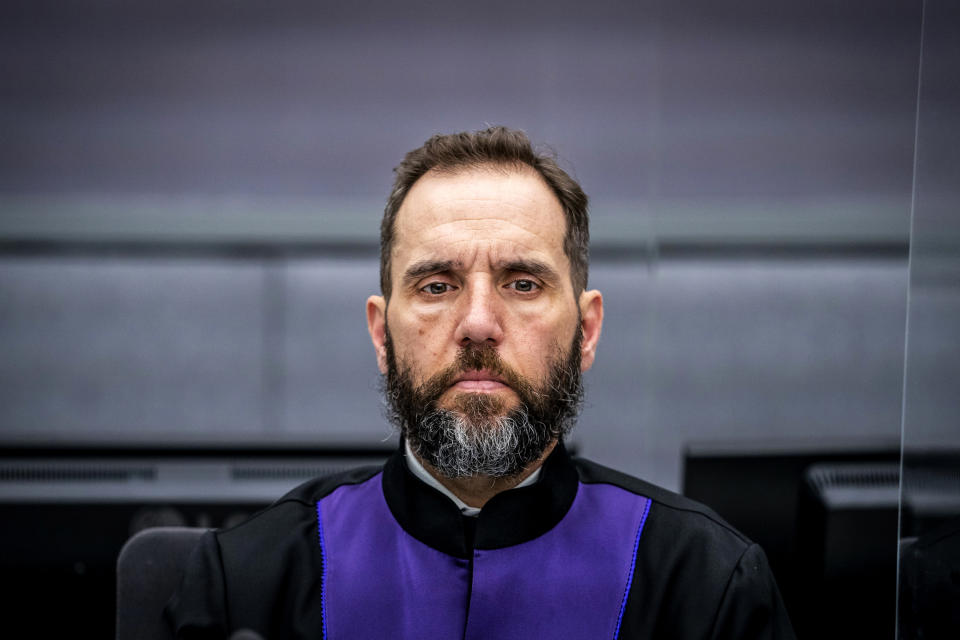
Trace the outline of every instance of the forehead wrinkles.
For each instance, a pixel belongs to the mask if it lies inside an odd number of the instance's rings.
[[[444,236],[461,234],[467,232],[475,235],[463,239],[485,240],[485,235],[496,240],[508,240],[519,243],[540,242],[544,248],[559,248],[562,244],[562,234],[557,232],[557,226],[549,216],[521,212],[514,215],[495,215],[468,217],[461,217],[451,220],[437,220],[432,224],[424,224],[418,229],[410,229],[411,233],[422,232],[429,232],[432,239]]]
[[[562,210],[554,210],[531,201],[528,207],[491,197],[487,198],[442,202],[430,201],[412,204],[420,206],[401,209],[395,222],[395,232],[398,239],[426,232],[434,234],[453,233],[465,230],[528,234],[537,236],[548,242],[563,238],[566,225]]]
[[[483,167],[450,173],[431,171],[414,183],[399,210],[394,223],[396,233],[458,221],[487,221],[496,219],[523,227],[546,223],[550,228],[561,227],[561,236],[566,225],[562,205],[545,181],[533,169],[502,171],[497,168]]]
[[[437,247],[426,246],[409,261],[410,264],[419,264],[423,262],[449,262],[452,270],[463,272],[495,272],[524,262],[551,265],[552,261],[540,251],[529,250],[518,244],[508,242],[480,243],[453,243],[441,244]]]
[[[495,268],[500,264],[530,258],[552,265],[560,273],[567,267],[568,260],[564,251],[562,234],[555,225],[530,223],[525,225],[517,221],[490,216],[438,221],[432,224],[398,226],[396,238],[392,251],[393,267],[400,267],[401,274],[405,265],[429,259],[453,261],[461,269]]]

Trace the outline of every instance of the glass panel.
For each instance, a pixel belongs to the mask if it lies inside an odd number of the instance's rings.
[[[910,266],[902,451],[898,628],[901,639],[960,638],[960,429],[960,219],[960,8],[951,0],[927,0],[924,10]]]

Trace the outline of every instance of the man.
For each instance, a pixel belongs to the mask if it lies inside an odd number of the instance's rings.
[[[249,628],[268,638],[590,638],[791,638],[792,631],[763,552],[706,508],[667,491],[584,460],[572,460],[562,444],[581,402],[581,376],[593,363],[604,317],[601,293],[587,289],[588,245],[587,199],[581,188],[548,157],[537,155],[523,133],[498,127],[485,131],[433,137],[401,162],[381,226],[381,290],[366,302],[367,322],[386,387],[390,416],[402,435],[400,449],[385,465],[307,482],[241,526],[205,535],[181,589],[168,606],[168,616],[180,637],[225,637],[234,629]]]

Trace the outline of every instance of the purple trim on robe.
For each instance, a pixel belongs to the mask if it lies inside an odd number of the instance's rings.
[[[626,585],[624,591],[616,627],[613,637],[614,640],[619,637],[620,629],[624,612],[625,611],[632,583],[636,563],[636,559],[643,527],[649,513],[651,501],[647,500],[636,535],[632,557]]]
[[[596,639],[614,637],[636,536],[648,499],[607,484],[580,484],[573,504],[564,519],[544,535],[525,543],[502,549],[476,551],[474,555],[474,582],[466,640],[493,638],[533,638]]]
[[[322,567],[320,583],[321,588],[322,640],[327,640],[327,618],[326,595],[327,571],[327,562],[326,547],[324,539],[323,517],[322,516],[321,503],[319,500],[316,504],[318,528],[318,535],[321,554]]]
[[[474,551],[472,581],[470,562],[438,552],[410,536],[394,521],[382,493],[380,474],[363,483],[341,487],[317,503],[325,547],[323,594],[325,626],[329,640],[395,638],[463,638],[467,640],[556,637],[571,639],[613,638],[619,627],[625,588],[629,589],[636,549],[650,500],[608,484],[580,484],[573,505],[560,523],[540,537],[508,548]]]
[[[362,484],[342,486],[321,500],[326,545],[327,569],[326,593],[328,638],[332,640],[396,638],[431,638],[442,639],[462,637],[468,592],[469,562],[446,555],[423,544],[405,532],[394,520],[382,494],[381,475],[377,475]]]

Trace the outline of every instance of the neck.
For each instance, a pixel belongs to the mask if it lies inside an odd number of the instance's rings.
[[[416,454],[418,459],[423,466],[434,478],[466,504],[471,507],[482,508],[492,498],[499,493],[513,488],[522,482],[540,467],[556,446],[557,441],[553,440],[547,447],[541,456],[536,460],[528,465],[518,474],[503,478],[494,478],[483,475],[455,478],[449,478],[441,474],[431,465]]]

